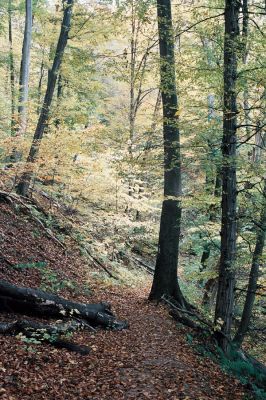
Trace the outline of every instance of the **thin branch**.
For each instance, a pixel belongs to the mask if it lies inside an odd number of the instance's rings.
[[[265,36],[265,34],[264,33],[259,26],[255,20],[250,18],[250,21],[252,21],[259,31],[264,38]]]
[[[176,38],[182,34],[187,32],[196,26],[202,23],[211,19],[217,18],[224,15],[224,12],[213,16],[207,17],[201,20],[196,22],[188,27],[181,31],[176,34],[175,33],[175,38]]]

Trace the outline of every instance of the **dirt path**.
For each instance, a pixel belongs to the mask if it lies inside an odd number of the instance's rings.
[[[144,289],[140,291],[124,291],[120,294],[121,288],[111,289],[111,294],[106,290],[97,290],[98,299],[111,301],[116,314],[130,321],[130,329],[120,332],[106,332],[100,331],[95,334],[83,332],[74,337],[81,343],[90,345],[92,349],[91,355],[85,357],[47,346],[34,346],[30,349],[25,349],[25,345],[15,339],[0,337],[1,354],[0,371],[2,387],[0,394],[0,399],[16,400],[20,399],[49,400],[62,399],[66,400],[143,399],[164,400],[185,399],[220,399],[235,400],[243,398],[243,390],[235,380],[222,373],[217,366],[210,361],[197,356],[192,350],[185,340],[185,331],[179,331],[164,309],[147,303],[146,299],[147,293]]]

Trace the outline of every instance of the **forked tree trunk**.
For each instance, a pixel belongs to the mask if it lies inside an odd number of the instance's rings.
[[[225,7],[225,25],[224,48],[224,97],[222,155],[222,213],[221,236],[221,250],[219,272],[218,290],[216,303],[215,318],[215,323],[221,326],[221,331],[217,331],[217,339],[219,344],[224,351],[227,351],[228,343],[226,336],[230,337],[234,302],[235,272],[236,244],[236,203],[237,199],[236,176],[236,156],[237,104],[236,100],[237,60],[237,50],[239,30],[238,22],[239,8],[240,4],[238,0],[226,0]]]
[[[181,202],[180,198],[182,193],[181,188],[180,137],[178,123],[178,105],[176,85],[174,45],[174,40],[170,0],[157,0],[158,29],[159,37],[160,61],[161,91],[162,96],[163,114],[164,157],[164,199],[162,207],[158,248],[154,277],[149,299],[152,300],[160,300],[163,295],[174,297],[182,307],[186,304],[180,289],[177,277],[178,256],[179,246],[181,215]]]
[[[33,169],[32,171],[33,164],[38,158],[41,141],[46,130],[52,101],[56,84],[57,78],[68,38],[68,34],[70,29],[72,11],[74,0],[67,0],[65,7],[59,38],[52,67],[48,74],[47,88],[43,104],[37,125],[30,150],[27,160],[27,164],[25,172],[22,175],[19,183],[17,186],[17,193],[20,195],[27,196],[33,175]]]

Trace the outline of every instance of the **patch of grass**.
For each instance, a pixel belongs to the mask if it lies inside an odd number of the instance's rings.
[[[252,363],[247,360],[243,360],[233,348],[227,356],[219,349],[216,351],[218,351],[220,358],[220,363],[223,369],[227,372],[237,377],[242,384],[249,384],[254,392],[256,400],[266,400],[266,375],[258,370]]]
[[[149,278],[147,274],[139,269],[131,268],[118,264],[115,269],[115,274],[118,278],[121,283],[122,284],[129,287],[133,287],[131,288],[142,286],[146,284]]]
[[[13,266],[13,268],[18,269],[29,269],[34,268],[41,269],[46,268],[47,264],[47,262],[43,261],[37,261],[39,262],[24,263],[20,263]]]
[[[187,341],[195,350],[198,353],[202,356],[207,358],[220,365],[225,372],[236,377],[242,384],[247,386],[247,388],[251,389],[253,393],[248,394],[245,396],[245,400],[266,400],[266,375],[260,371],[248,360],[243,360],[235,348],[232,348],[227,355],[216,345],[212,342],[211,342],[207,334],[199,340],[198,335],[188,334],[185,336]]]

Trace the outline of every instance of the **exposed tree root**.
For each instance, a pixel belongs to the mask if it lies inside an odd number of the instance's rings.
[[[209,338],[213,340],[213,344],[217,346],[216,336],[217,332],[212,324],[201,316],[200,316],[198,312],[180,308],[174,304],[174,302],[164,296],[163,295],[162,299],[170,308],[169,314],[177,321],[186,326],[193,329],[198,333],[207,333]],[[251,356],[246,353],[243,349],[236,347],[235,343],[231,339],[221,332],[218,332],[218,334],[222,334],[228,342],[228,348],[231,350],[224,356],[235,359],[241,360],[251,364],[256,372],[263,376],[260,386],[264,389],[266,389],[266,366],[261,363]],[[231,352],[233,356],[229,353]]]
[[[211,333],[212,328],[212,324],[207,321],[201,317],[195,312],[197,311],[193,311],[186,309],[181,308],[176,305],[169,299],[164,296],[163,295],[162,300],[170,306],[170,310],[169,314],[176,320],[189,327],[198,330],[203,330],[208,331]],[[198,324],[197,324],[193,318],[194,318],[199,322],[205,326]],[[189,318],[185,315],[188,315],[192,318]]]

